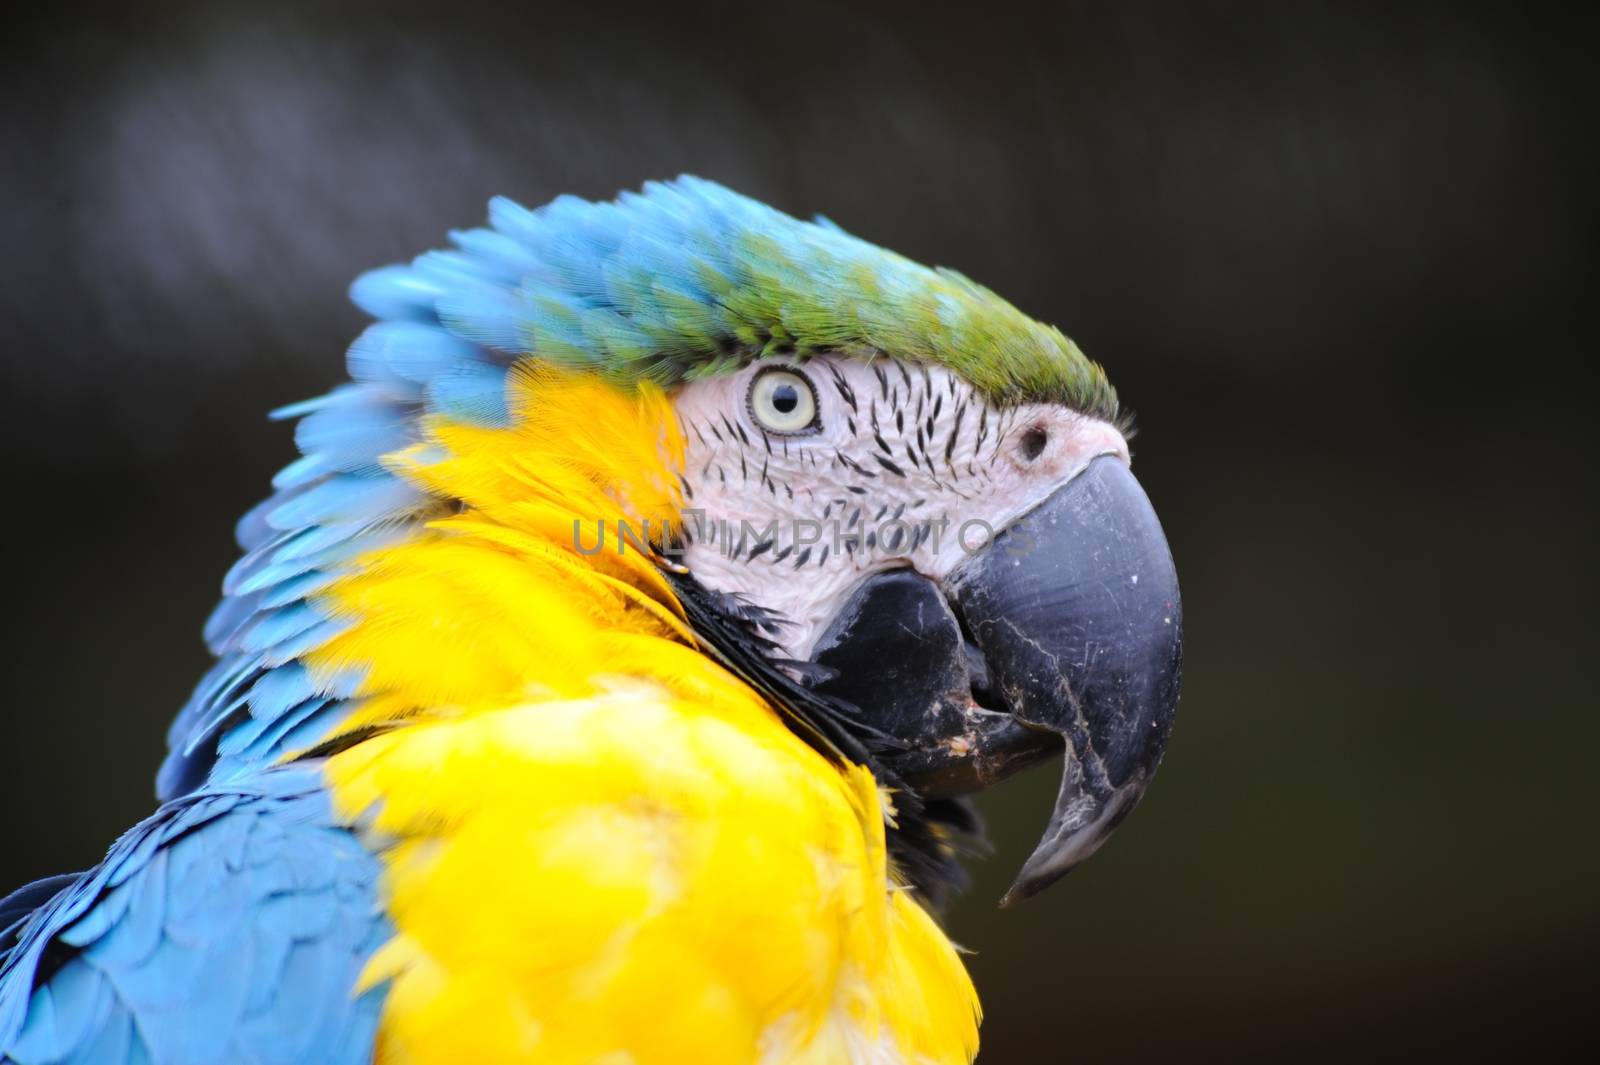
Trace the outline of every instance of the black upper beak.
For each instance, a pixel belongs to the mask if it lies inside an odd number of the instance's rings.
[[[861,708],[870,723],[904,742],[908,749],[890,759],[892,769],[926,797],[972,792],[1066,749],[1061,791],[1045,834],[1001,904],[1040,892],[1094,852],[1138,801],[1158,764],[1173,721],[1181,679],[1182,619],[1175,569],[1154,510],[1124,462],[1108,455],[1097,460],[951,574],[944,590],[906,569],[880,574],[860,587],[819,641],[815,660],[838,671],[827,688]]]

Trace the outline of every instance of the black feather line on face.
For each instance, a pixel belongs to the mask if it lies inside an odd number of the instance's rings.
[[[836,454],[839,463],[845,466],[854,472],[866,477],[875,479],[877,475],[867,470],[851,459],[846,455],[841,452]],[[859,491],[853,487],[849,490],[855,491]],[[866,489],[858,489],[862,492]]]
[[[853,389],[849,386],[841,372],[835,367],[830,364],[829,369],[835,385],[836,390],[852,411],[857,411],[857,403]]]
[[[885,758],[906,750],[906,744],[863,721],[859,708],[847,701],[817,692],[812,686],[828,675],[813,664],[785,659],[771,636],[783,623],[782,619],[740,597],[705,588],[691,575],[663,569],[663,576],[670,582],[705,653],[735,673],[772,705],[793,732],[835,765],[866,765],[880,785],[894,792],[896,818],[886,829],[890,861],[935,910],[944,907],[968,882],[959,859],[985,851],[982,827],[970,805],[963,800],[926,801],[885,765]]]

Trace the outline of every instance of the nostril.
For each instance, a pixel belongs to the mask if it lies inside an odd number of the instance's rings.
[[[1018,451],[1024,460],[1031,463],[1041,455],[1048,442],[1048,433],[1043,427],[1035,426],[1026,430],[1021,436],[1018,443]]]

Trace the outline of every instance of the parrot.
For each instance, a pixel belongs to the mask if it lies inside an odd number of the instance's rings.
[[[203,632],[215,661],[170,725],[154,810],[87,872],[35,882],[0,901],[0,1063],[215,1063],[971,1063],[982,1009],[943,914],[985,842],[971,796],[1030,767],[1059,760],[1063,777],[1047,828],[1001,905],[1037,894],[1095,852],[1145,793],[1171,733],[1182,678],[1182,611],[1173,558],[1150,500],[1131,472],[1130,421],[1103,369],[1068,338],[953,269],[924,267],[817,218],[801,220],[709,181],[686,175],[600,202],[564,195],[535,210],[496,197],[483,227],[451,232],[449,247],[359,276],[349,295],[372,320],[347,350],[348,381],[280,411],[300,452],[235,529],[241,551]]]

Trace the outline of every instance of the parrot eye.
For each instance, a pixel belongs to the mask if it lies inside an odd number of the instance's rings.
[[[819,429],[816,393],[808,378],[791,367],[773,367],[760,372],[751,383],[748,399],[750,415],[762,429],[775,434],[794,435],[809,433]]]

